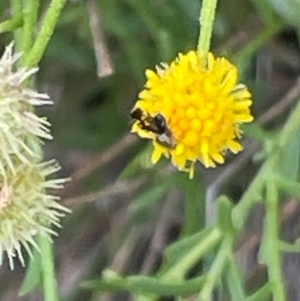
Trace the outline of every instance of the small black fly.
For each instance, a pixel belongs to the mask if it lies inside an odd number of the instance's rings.
[[[176,144],[173,136],[172,133],[168,127],[167,124],[165,117],[161,114],[158,114],[153,117],[149,115],[144,113],[140,108],[135,108],[131,113],[131,117],[136,120],[138,121],[138,126],[143,130],[151,132],[155,134],[156,134],[156,142],[165,147],[170,149],[174,149],[176,146]]]

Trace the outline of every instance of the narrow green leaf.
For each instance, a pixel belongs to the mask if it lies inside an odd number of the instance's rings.
[[[129,288],[128,281],[123,277],[122,276],[115,272],[110,270],[107,270],[103,272],[103,279],[99,280],[92,280],[83,282],[81,285],[82,288],[91,289],[101,291],[124,291],[129,290]]]
[[[247,136],[248,136],[259,142],[264,143],[266,142],[266,139],[271,139],[274,134],[267,132],[258,124],[256,123],[251,123],[253,124],[249,124],[243,125],[243,130]]]
[[[283,252],[299,253],[300,251],[300,241],[298,240],[293,244],[291,244],[284,241],[280,241],[280,247]]]
[[[146,276],[131,276],[124,278],[114,272],[110,271],[105,271],[107,272],[116,274],[112,277],[106,277],[102,280],[96,280],[88,281],[84,282],[81,286],[87,289],[92,289],[100,291],[129,291],[133,293],[140,294],[148,294],[146,293],[154,294],[162,296],[186,296],[198,292],[200,289],[205,277],[203,276],[181,282],[167,282],[163,280],[154,277]]]
[[[226,278],[227,285],[229,289],[231,295],[232,301],[244,301],[245,297],[244,286],[242,282],[243,278],[242,274],[232,256],[228,262],[228,266]]]
[[[213,227],[208,227],[203,230],[197,233],[187,237],[181,239],[175,242],[166,248],[164,252],[164,263],[160,271],[162,272],[169,269],[170,268],[186,254],[192,248],[205,238],[209,236],[213,230]]]
[[[150,158],[151,149],[151,145],[147,144],[149,145],[147,145],[143,147],[138,147],[139,151],[127,164],[121,173],[119,174],[118,179],[127,179],[131,177],[133,177],[139,174],[140,174],[141,169],[145,169],[149,168],[149,166],[145,166],[145,162],[149,162]]]
[[[206,301],[210,300],[213,291],[217,286],[226,268],[228,261],[229,256],[232,252],[233,246],[233,240],[231,236],[227,235],[222,238],[222,242],[217,253],[209,270],[207,273],[207,278],[203,285],[203,286],[199,294],[199,301]]]
[[[236,230],[233,224],[232,219],[232,210],[234,206],[233,205],[231,201],[226,196],[222,196],[218,198],[218,222],[220,229],[226,233],[231,236],[233,236],[236,234]]]
[[[232,211],[232,219],[234,227],[240,229],[243,227],[249,212],[253,205],[258,202],[262,200],[262,191],[266,182],[264,180],[266,175],[269,171],[268,170],[268,165],[264,164],[247,190],[242,197],[242,198]]]
[[[211,231],[207,231],[209,228],[202,231],[198,234],[200,238],[195,245],[194,243],[190,248],[186,248],[187,246],[182,245],[182,251],[177,250],[177,252],[172,255],[173,259],[168,261],[166,265],[163,265],[161,270],[159,272],[160,277],[166,280],[171,280],[169,279],[177,280],[181,280],[185,278],[190,269],[200,262],[201,258],[209,253],[214,248],[218,245],[223,235],[220,229],[215,226]]]
[[[283,177],[276,177],[276,182],[278,186],[282,191],[286,193],[290,196],[294,196],[300,198],[300,183],[293,180],[290,180]]]
[[[160,182],[155,185],[157,186],[152,186],[151,189],[147,189],[147,191],[146,191],[139,196],[130,204],[129,209],[130,210],[136,213],[152,205],[162,199],[162,198],[166,193],[169,189],[169,187],[168,182]]]
[[[20,27],[22,26],[23,20],[22,16],[20,15],[8,20],[4,21],[0,23],[0,33],[8,32],[11,31],[15,30]]]
[[[184,296],[189,295],[195,293],[199,291],[205,279],[205,276],[200,276],[196,278],[177,283],[173,281],[171,282],[167,282],[162,279],[157,279],[152,277],[142,276],[132,276],[127,278],[130,283],[130,287],[136,287],[146,292],[152,293],[163,296],[171,295],[174,296]]]
[[[281,147],[279,160],[278,165],[278,169],[281,176],[286,179],[296,181],[298,177],[299,173],[300,151],[300,131],[295,131],[288,140],[289,141],[285,141],[286,146],[285,147]]]
[[[247,298],[246,301],[266,301],[270,300],[271,295],[272,291],[271,289],[271,285],[272,284],[268,283],[265,285],[256,292]]]
[[[269,255],[269,251],[268,246],[267,239],[265,231],[264,230],[263,235],[261,241],[260,247],[259,249],[258,256],[257,256],[259,264],[266,264],[267,260],[267,258]]]

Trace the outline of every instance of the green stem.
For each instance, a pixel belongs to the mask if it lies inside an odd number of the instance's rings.
[[[36,24],[37,22],[39,4],[39,0],[28,0],[24,2],[23,13],[23,27],[22,40],[22,44],[23,58],[27,55],[33,43]]]
[[[191,235],[205,228],[205,203],[204,186],[201,182],[200,178],[196,177],[192,180],[186,178],[182,179],[182,184],[184,185],[184,189],[186,196],[186,200],[184,204],[184,223],[179,237],[183,237]]]
[[[240,271],[240,268],[237,263],[233,253],[231,252],[228,256],[228,265],[227,272],[225,276],[226,282],[227,280],[227,285],[229,289],[229,291],[232,297],[232,301],[237,301],[235,300],[241,301],[245,301],[246,298],[244,288],[244,282],[242,274]]]
[[[274,179],[270,178],[266,180],[266,187],[267,191],[266,200],[266,235],[268,252],[269,256],[267,256],[267,262],[269,279],[273,293],[273,301],[286,301],[284,283],[282,275],[282,267],[280,246],[278,225],[279,221],[278,204],[278,194]]]
[[[233,222],[236,227],[240,229],[243,227],[250,210],[254,204],[262,200],[262,190],[265,184],[265,175],[274,173],[278,169],[268,163],[270,162],[265,162],[249,188],[244,194],[242,198],[232,211],[232,216]],[[280,155],[280,151],[284,149],[289,141],[296,131],[299,131],[300,127],[299,117],[300,115],[300,100],[299,102],[289,118],[286,123],[280,134],[278,144],[273,147],[275,152],[274,156]]]
[[[232,251],[233,240],[231,236],[225,236],[217,254],[217,255],[209,272],[207,273],[206,280],[201,291],[199,295],[199,300],[202,301],[206,301],[210,300],[212,291],[213,290],[223,271],[225,267],[228,257],[229,253],[230,255]]]
[[[40,30],[34,43],[29,53],[25,56],[24,61],[24,65],[27,67],[31,67],[35,66],[39,63],[52,36],[62,10],[68,0],[52,0],[44,18],[44,20]]]
[[[194,247],[177,263],[164,274],[161,278],[166,281],[171,280],[175,278],[180,278],[187,273],[192,266],[205,254],[219,242],[222,236],[222,231],[218,228],[214,228],[208,236]]]
[[[22,26],[22,22],[23,20],[21,14],[20,16],[16,16],[11,19],[4,21],[0,23],[0,33],[8,32],[13,31],[21,27]]]
[[[50,240],[48,236],[44,236],[40,235],[39,238],[39,245],[41,252],[41,259],[43,287],[44,295],[44,300],[47,301],[59,301],[57,286],[54,263],[53,248],[53,244]]]
[[[279,140],[280,149],[284,149],[286,146],[288,142],[295,133],[297,131],[299,131],[300,125],[300,118],[299,120],[300,112],[300,100],[299,98],[297,106],[294,108],[288,120],[284,126],[283,129],[280,134],[280,142]]]
[[[269,282],[266,284],[246,299],[246,301],[250,301],[265,300],[270,300],[271,294],[271,286]]]
[[[232,219],[234,226],[240,230],[243,228],[249,214],[249,212],[254,204],[260,202],[262,199],[261,194],[265,184],[264,179],[265,174],[269,173],[268,166],[264,163],[259,172],[250,186],[244,194],[242,198],[237,205],[233,208],[232,213]]]
[[[197,50],[199,54],[204,54],[208,53],[210,46],[210,44],[213,28],[217,3],[217,0],[203,0],[202,3],[202,7],[199,22],[200,20],[200,31]]]
[[[16,18],[20,16],[22,16],[22,12],[23,2],[22,0],[11,0],[10,3],[11,3],[12,17],[12,18]],[[21,28],[14,30],[14,34],[15,48],[18,52],[19,51],[21,50],[21,38],[22,30]]]

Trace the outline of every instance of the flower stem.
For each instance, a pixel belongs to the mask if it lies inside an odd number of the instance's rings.
[[[200,31],[197,49],[199,53],[204,54],[208,53],[210,47],[210,43],[211,39],[215,16],[215,13],[217,4],[217,0],[203,0],[202,3],[202,7],[200,17],[199,19],[200,23]]]
[[[0,23],[0,33],[9,32],[17,29],[21,27],[22,25],[22,16],[20,15],[18,16],[16,16],[8,20],[4,21]]]
[[[300,98],[296,106],[293,110],[288,120],[284,126],[280,134],[280,139],[279,143],[280,147],[281,150],[285,148],[288,142],[295,133],[300,130],[300,122],[299,118],[300,114]]]
[[[37,21],[39,4],[39,0],[28,0],[24,2],[23,13],[23,24],[22,41],[22,45],[23,57],[25,57],[29,51],[33,43],[34,37],[35,28]]]
[[[37,65],[40,61],[51,38],[62,10],[68,0],[52,0],[48,9],[45,16],[43,23],[35,41],[31,49],[24,59],[24,65],[27,67],[32,67]]]
[[[59,299],[58,294],[56,277],[55,272],[53,250],[53,245],[49,238],[50,237],[40,235],[39,238],[39,245],[41,252],[42,277],[43,282],[44,300],[47,301],[58,301]]]
[[[271,255],[267,257],[267,261],[269,280],[271,284],[273,293],[273,301],[286,301],[284,283],[282,275],[282,266],[281,257],[279,236],[278,229],[279,218],[278,211],[278,194],[277,189],[275,185],[274,179],[270,178],[266,180],[267,197],[266,195],[266,234],[268,253]]]
[[[19,16],[22,16],[22,12],[23,2],[22,0],[10,0],[12,13],[13,18],[15,18]],[[22,31],[21,28],[14,30],[14,36],[15,48],[20,51],[21,35]]]

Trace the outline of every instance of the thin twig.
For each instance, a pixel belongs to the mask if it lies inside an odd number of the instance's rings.
[[[130,257],[131,258],[138,241],[140,240],[140,235],[141,237],[142,233],[138,227],[134,227],[136,228],[132,228],[126,239],[122,245],[116,253],[112,262],[109,268],[110,269],[120,273],[124,272],[126,267],[130,261]]]
[[[143,274],[148,274],[152,271],[154,267],[158,257],[161,253],[166,243],[167,230],[172,222],[172,216],[174,204],[178,199],[178,191],[172,190],[168,195],[164,203],[159,220],[158,221],[149,247],[147,251],[148,254],[141,268],[140,273]]]
[[[229,37],[229,38],[226,42],[216,49],[217,54],[218,53],[224,53],[224,49],[227,53],[234,53],[240,49],[257,35],[264,29],[262,21],[257,16],[257,14],[253,14],[249,19],[248,22],[233,35]]]
[[[276,103],[268,110],[258,118],[258,123],[262,125],[263,125],[274,119],[274,118],[278,116],[288,109],[295,101],[300,95],[300,77],[298,77],[294,85],[293,86],[285,95],[280,101]]]
[[[122,195],[130,196],[140,188],[146,181],[148,177],[139,177],[130,180],[118,181],[111,185],[106,186],[99,191],[91,193],[90,194],[72,198],[68,198],[63,201],[64,205],[73,206],[77,205],[87,203],[98,201],[98,202],[112,197],[116,197]]]
[[[77,170],[71,175],[72,181],[72,183],[68,186],[67,186],[69,189],[70,185],[75,185],[79,181],[88,176],[97,169],[105,164],[107,164],[114,160],[114,159],[122,154],[126,150],[134,145],[139,140],[135,136],[130,134],[126,134],[124,137],[119,140],[113,145],[108,149],[93,159],[93,161],[88,164],[86,164]]]
[[[89,16],[90,29],[92,35],[95,53],[97,64],[97,73],[98,77],[106,77],[111,75],[114,73],[114,69],[111,58],[108,48],[102,24],[101,15],[100,9],[97,0],[88,0],[86,3]]]

